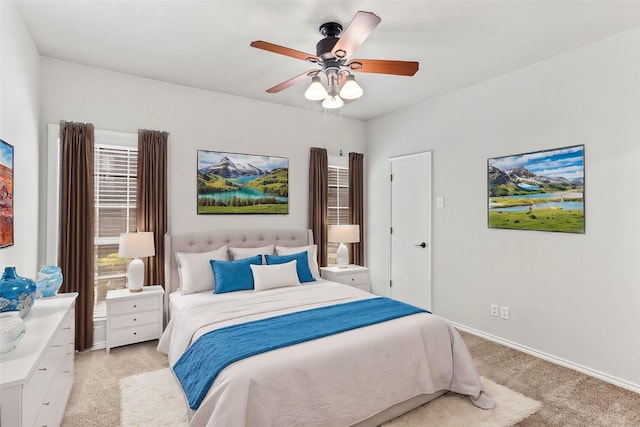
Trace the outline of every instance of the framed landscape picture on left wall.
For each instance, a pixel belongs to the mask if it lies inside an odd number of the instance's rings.
[[[0,138],[0,248],[10,246],[14,244],[14,240],[13,189],[13,174],[14,164],[13,160],[14,154],[14,147]]]

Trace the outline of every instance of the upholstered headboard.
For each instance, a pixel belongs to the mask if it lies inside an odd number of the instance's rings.
[[[274,244],[280,246],[304,246],[314,243],[312,230],[268,229],[250,229],[248,230],[211,231],[195,232],[175,235],[165,234],[165,313],[168,308],[168,302],[169,294],[175,291],[180,286],[175,252],[189,252],[194,253],[211,251],[217,249],[226,244],[230,247],[259,247]]]

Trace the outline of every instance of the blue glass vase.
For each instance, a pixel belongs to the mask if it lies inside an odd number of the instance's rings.
[[[36,277],[36,284],[37,290],[36,297],[39,298],[55,297],[63,282],[63,275],[60,267],[51,265],[53,266],[45,266],[41,268]]]
[[[4,272],[0,281],[0,312],[14,311],[18,311],[21,317],[25,316],[32,306],[34,302],[36,293],[36,285],[34,281],[26,278],[19,277],[16,273],[14,266],[5,267]]]

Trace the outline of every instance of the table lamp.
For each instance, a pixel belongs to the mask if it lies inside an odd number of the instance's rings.
[[[144,264],[140,258],[143,257],[155,256],[155,249],[153,236],[153,232],[139,232],[135,233],[121,234],[119,242],[119,256],[122,258],[133,258],[128,267],[127,274],[128,287],[130,292],[138,292],[142,291],[144,279]]]
[[[341,268],[346,268],[349,263],[349,258],[348,249],[344,243],[355,243],[360,241],[359,225],[328,225],[328,241],[334,243],[340,243],[336,253],[337,255],[337,266]]]

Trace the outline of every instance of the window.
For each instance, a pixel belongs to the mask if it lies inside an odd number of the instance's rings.
[[[332,225],[349,224],[349,171],[348,167],[330,165],[328,168],[328,225]],[[334,265],[337,263],[336,254],[339,243],[328,243],[327,249],[328,257],[328,265]]]
[[[94,186],[95,226],[94,242],[95,252],[94,318],[106,317],[106,295],[108,290],[125,288],[126,280],[126,271],[129,260],[123,259],[118,256],[119,239],[120,234],[136,231],[137,151],[137,147],[101,144],[96,141],[95,146],[95,182]]]

